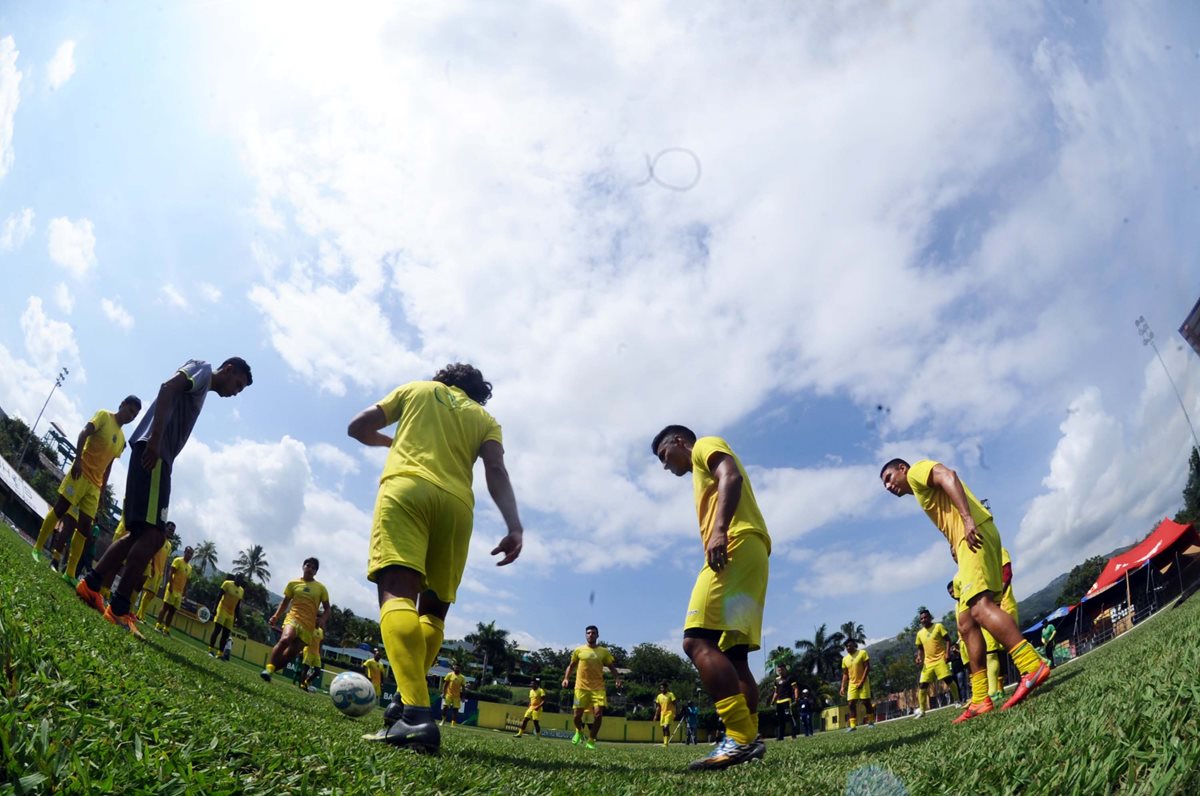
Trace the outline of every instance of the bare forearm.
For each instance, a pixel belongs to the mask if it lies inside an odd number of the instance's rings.
[[[722,477],[718,483],[718,489],[716,515],[716,530],[725,531],[730,527],[738,505],[740,501],[742,480],[740,475]]]
[[[506,469],[502,467],[491,466],[485,468],[486,479],[489,493],[501,514],[510,533],[523,533],[514,491]]]

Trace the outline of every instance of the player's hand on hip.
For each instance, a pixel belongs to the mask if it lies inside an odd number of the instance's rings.
[[[147,441],[147,443],[141,459],[142,466],[147,470],[153,470],[160,458],[158,441],[152,438]]]
[[[497,566],[504,566],[509,564],[516,560],[519,556],[523,547],[523,532],[519,532],[515,533],[510,531],[491,552],[491,555],[504,554],[504,558],[497,562]]]
[[[979,536],[976,525],[972,517],[964,521],[964,538],[967,543],[969,548],[973,551],[979,550],[982,546],[982,541]]]
[[[714,531],[710,538],[706,548],[706,559],[709,566],[715,571],[719,571],[724,568],[728,561],[728,538],[727,533]]]
[[[72,478],[78,479],[82,473],[82,467],[80,459],[77,456],[71,467],[70,472]]]

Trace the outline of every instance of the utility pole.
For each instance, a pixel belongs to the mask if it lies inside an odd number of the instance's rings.
[[[1144,346],[1150,346],[1153,350],[1176,395],[1177,399],[1192,434],[1195,448],[1200,449],[1200,439],[1191,420],[1181,395],[1154,341],[1155,336],[1144,316],[1140,316],[1134,321]]]
[[[55,380],[48,396],[31,427],[24,443],[17,458],[16,466],[19,471],[25,455],[30,443],[34,437],[36,428],[53,394],[64,382],[69,372],[68,368],[62,367]]]

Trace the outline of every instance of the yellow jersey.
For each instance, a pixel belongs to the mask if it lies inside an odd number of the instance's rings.
[[[1018,605],[1014,595],[1011,580],[1005,586],[1001,593],[1000,606],[1003,610],[1011,615],[1017,622],[1018,612]],[[1006,548],[1001,547],[1002,563],[1002,567],[1007,566],[1011,566],[1011,559],[1009,553]]]
[[[182,594],[190,577],[193,569],[192,565],[181,556],[174,558],[171,564],[171,573],[168,585],[168,591],[175,594]]]
[[[577,664],[575,688],[579,690],[605,690],[605,685],[603,671],[603,667],[615,664],[615,659],[607,648],[601,646],[591,647],[585,643],[576,648],[572,653],[571,662]]]
[[[658,706],[660,717],[669,714],[674,714],[676,697],[671,691],[665,694],[660,693],[656,696],[655,700]]]
[[[442,694],[448,699],[452,701],[459,701],[466,680],[465,676],[452,672],[444,677]]]
[[[706,547],[717,520],[716,513],[718,500],[716,478],[709,468],[709,461],[715,453],[725,453],[733,459],[742,478],[740,498],[729,527],[728,535],[730,539],[746,534],[757,534],[763,537],[769,554],[771,545],[766,525],[756,501],[749,478],[742,464],[724,439],[712,436],[698,438],[693,446],[691,459],[694,493],[702,543]]]
[[[377,689],[381,687],[383,671],[383,666],[381,662],[377,661],[372,658],[367,660],[364,664],[364,670],[372,683]]]
[[[948,640],[949,636],[943,624],[934,622],[929,629],[923,627],[918,630],[916,636],[916,645],[924,650],[924,666],[929,666],[947,661]]]
[[[85,440],[83,450],[78,454],[83,477],[98,487],[103,485],[104,475],[112,461],[121,455],[126,445],[126,441],[122,428],[117,422],[114,414],[105,410],[98,410],[90,422],[96,431]]]
[[[171,540],[168,538],[147,564],[144,574],[145,580],[142,588],[146,591],[156,591],[160,579],[164,571],[167,559],[172,550]]]
[[[938,487],[930,484],[930,475],[937,462],[930,460],[922,460],[911,466],[907,474],[907,480],[918,503],[938,529],[944,534],[951,546],[952,550],[956,552],[964,537],[964,526],[962,518],[946,493]],[[975,497],[966,485],[962,484],[972,518],[977,525],[992,519],[992,515]]]
[[[546,694],[543,688],[532,689],[532,687],[529,691],[529,707],[536,710],[541,708],[544,702]]]
[[[842,657],[842,668],[849,673],[849,684],[857,687],[862,685],[866,678],[869,658],[867,651],[864,647],[852,655],[848,654]]]
[[[456,496],[470,507],[474,506],[473,467],[481,446],[486,441],[502,442],[501,426],[482,406],[468,397],[461,389],[430,381],[417,381],[400,386],[377,404],[389,424],[398,423],[380,481],[399,475],[419,477]]]
[[[284,597],[292,601],[285,621],[293,620],[302,627],[310,630],[316,627],[318,609],[321,603],[329,601],[328,591],[324,585],[317,581],[306,581],[301,578],[290,581],[284,589]]]
[[[222,615],[233,616],[240,601],[243,599],[245,590],[244,587],[237,586],[233,580],[224,580],[220,588],[222,595],[217,607],[216,613]]]

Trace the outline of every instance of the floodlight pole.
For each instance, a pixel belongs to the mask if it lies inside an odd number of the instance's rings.
[[[27,449],[34,436],[36,428],[44,412],[56,389],[62,385],[69,372],[68,368],[62,367],[55,380],[50,392],[47,397],[33,424],[30,428],[25,441],[18,455],[16,463],[18,470],[20,469]]]
[[[1140,316],[1134,321],[1144,346],[1151,346],[1173,389],[1193,437],[1195,449],[1200,450],[1200,439],[1191,420],[1181,395],[1154,341],[1154,334],[1144,316]]]

